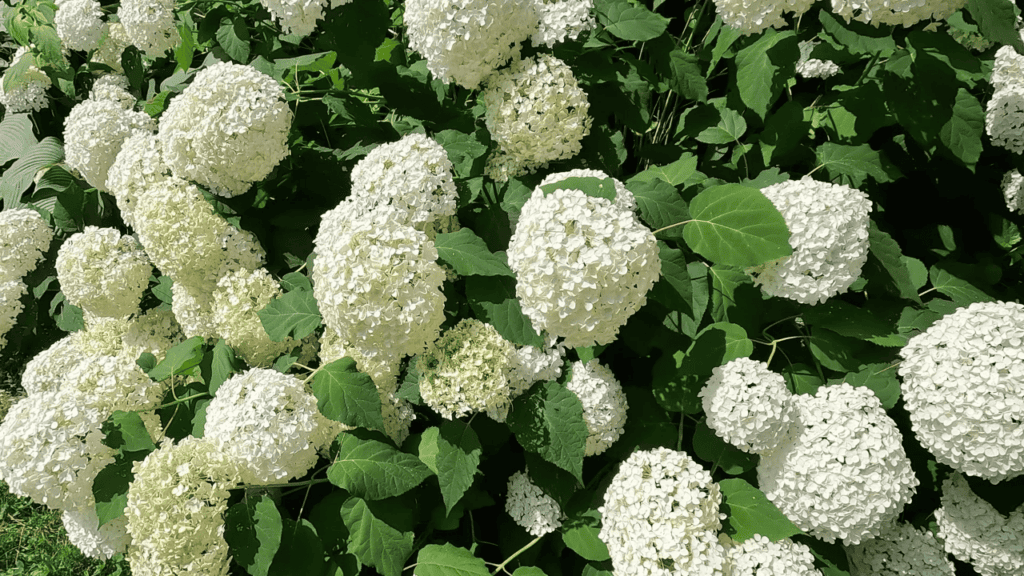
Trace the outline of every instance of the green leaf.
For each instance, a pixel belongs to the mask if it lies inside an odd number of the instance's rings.
[[[583,416],[583,405],[578,397],[556,381],[538,382],[528,391],[514,400],[507,424],[525,450],[539,454],[545,460],[571,473],[578,481],[582,482],[582,465],[589,431]]]
[[[869,176],[879,183],[890,182],[902,176],[899,170],[881,156],[867,144],[863,144],[855,146],[825,142],[818,147],[816,153],[819,164],[823,166],[833,182],[838,178],[841,183],[855,187],[860,187]]]
[[[482,447],[474,430],[463,421],[445,421],[440,427],[431,427],[423,432],[418,448],[420,460],[437,475],[440,488],[446,509],[446,514],[450,513],[464,493],[472,484],[479,467]]]
[[[588,196],[598,198],[603,198],[608,200],[614,202],[616,197],[616,191],[613,179],[609,178],[589,177],[569,177],[539,187],[546,196],[558,189],[569,189],[582,191]]]
[[[312,284],[308,276],[300,272],[291,272],[281,277],[281,285],[283,290],[287,292],[296,291],[312,291],[313,289]]]
[[[683,184],[689,180],[696,172],[697,164],[697,157],[690,153],[684,153],[679,159],[667,165],[661,166],[654,166],[643,171],[630,178],[629,185],[642,182],[649,182],[655,179],[659,179],[675,187]],[[637,196],[637,191],[630,190]]]
[[[769,27],[756,41],[739,51],[735,59],[736,65],[736,82],[740,98],[753,112],[763,119],[789,79],[793,77],[796,63],[799,58],[798,39],[793,31],[779,32]]]
[[[570,508],[567,512],[568,517],[563,523],[561,529],[562,539],[566,546],[588,561],[597,562],[602,562],[610,559],[609,551],[605,543],[599,538],[601,514],[599,511],[588,506],[583,509],[578,509],[575,501],[570,503]],[[589,498],[590,494],[583,494],[584,498]]]
[[[237,62],[244,64],[248,64],[250,53],[250,47],[249,43],[250,37],[248,27],[245,20],[242,16],[237,16],[232,19],[223,21],[216,33],[216,37],[219,44],[230,57]]]
[[[896,329],[892,322],[878,316],[867,310],[838,299],[833,298],[821,304],[805,308],[802,315],[804,322],[808,325],[828,329],[841,335],[869,341],[879,345],[899,345],[899,342],[892,342],[892,337],[896,333]]]
[[[598,17],[608,32],[621,39],[631,41],[645,41],[653,39],[661,35],[666,30],[669,20],[653,12],[641,5],[632,5],[625,0],[605,0],[595,5]]]
[[[721,118],[717,125],[705,129],[698,134],[696,138],[698,141],[709,144],[730,144],[738,141],[746,131],[747,127],[746,122],[739,113],[731,109],[723,107],[719,110]]]
[[[65,300],[62,305],[61,310],[54,318],[58,328],[67,332],[75,332],[84,329],[84,318],[82,309],[69,303]]]
[[[444,130],[433,135],[433,139],[445,149],[450,160],[451,160],[456,177],[467,178],[474,175],[474,166],[479,159],[483,158],[487,151],[487,146],[480,141],[475,134],[469,134],[454,130]]]
[[[701,102],[706,102],[708,94],[707,83],[700,68],[698,59],[695,55],[677,48],[672,50],[669,54],[671,75],[668,80],[669,89],[688,99]]]
[[[26,113],[15,114],[7,113],[0,124],[0,167],[12,160],[19,158],[37,142],[33,134],[30,115]]]
[[[710,463],[717,468],[732,476],[739,475],[754,468],[758,461],[758,456],[745,452],[726,442],[710,429],[705,420],[700,421],[696,426],[693,436],[693,444],[694,452],[698,458]]]
[[[1015,28],[1016,16],[1013,3],[1009,0],[968,0],[966,7],[979,27],[982,35],[990,41],[1002,44],[1008,44],[1014,47],[1018,53],[1024,53],[1024,44]]]
[[[955,102],[950,120],[942,127],[939,134],[941,142],[972,171],[979,159],[983,148],[982,139],[985,123],[985,111],[978,99],[963,87],[958,87]]]
[[[227,378],[245,368],[244,361],[236,357],[234,350],[221,339],[205,355],[201,365],[203,378],[208,384],[210,393],[214,394]]]
[[[347,356],[320,368],[313,377],[311,389],[318,402],[318,408],[325,417],[352,426],[373,429],[381,431],[385,430],[379,393],[370,376],[357,370],[355,361]]]
[[[758,533],[770,540],[775,541],[802,533],[799,529],[769,501],[761,491],[741,478],[729,478],[719,482],[723,498],[722,511],[729,516],[723,523],[723,531],[741,543]]]
[[[414,488],[431,475],[430,469],[414,455],[402,452],[388,443],[376,439],[364,432],[352,431],[340,433],[336,440],[337,453],[327,473],[328,478],[333,484],[342,488],[354,495],[367,500],[378,500],[400,495]]]
[[[175,71],[187,71],[191,65],[194,57],[195,39],[191,28],[188,24],[183,22],[178,25],[178,31],[182,41],[173,51],[176,64]]]
[[[874,363],[863,366],[858,372],[850,372],[842,379],[830,380],[827,384],[832,385],[844,382],[856,387],[866,387],[873,391],[881,402],[883,407],[888,410],[894,407],[899,399],[901,394],[900,384],[897,378],[895,366],[883,363]]]
[[[933,265],[929,272],[929,278],[936,291],[948,297],[959,306],[965,306],[977,302],[990,302],[995,299],[972,284],[967,280],[954,275],[951,270],[941,264]]]
[[[230,507],[225,513],[225,526],[224,537],[234,561],[242,567],[252,576],[268,576],[274,558],[281,546],[283,529],[282,518],[273,500],[264,493],[257,496],[250,496]]]
[[[398,530],[380,517],[379,511],[372,509],[369,503],[357,496],[350,496],[341,507],[341,517],[344,524],[349,529],[348,546],[349,552],[354,555],[364,564],[375,568],[384,576],[401,576],[403,566],[413,550],[414,533],[410,531],[406,532]]]
[[[174,375],[180,375],[191,373],[191,369],[200,364],[203,358],[203,350],[204,338],[200,336],[195,336],[168,349],[164,359],[155,366],[148,374],[152,380],[160,382]]]
[[[869,253],[878,263],[891,279],[896,290],[901,297],[921,304],[921,302],[910,276],[907,265],[903,260],[903,254],[897,242],[888,234],[880,230],[872,219],[869,229]]]
[[[154,118],[158,117],[165,110],[167,100],[173,93],[167,89],[154,96],[144,104],[143,111],[148,115]]]
[[[659,242],[659,254],[661,262],[661,276],[659,282],[664,282],[671,287],[672,292],[688,307],[692,306],[693,291],[692,282],[688,272],[687,265],[683,251],[670,248],[664,242]]]
[[[64,159],[64,150],[61,141],[49,135],[30,147],[9,167],[5,170],[0,178],[0,195],[5,211],[22,205],[20,201],[22,195],[32,184],[36,174],[41,170],[57,164]]]
[[[634,179],[630,181],[630,189],[636,198],[641,220],[653,230],[658,230],[684,222],[689,219],[690,215],[687,204],[673,185],[658,178],[654,178],[644,182],[639,182]],[[660,238],[676,238],[682,235],[683,226],[675,226],[658,232]]]
[[[299,340],[311,334],[323,321],[317,305],[316,299],[312,291],[292,291],[282,294],[274,299],[263,309],[258,312],[260,320],[267,333],[274,342],[281,342],[290,337]]]
[[[818,15],[826,38],[837,48],[846,50],[855,55],[866,54],[877,55],[883,58],[893,53],[897,47],[890,28],[873,26],[855,21],[844,23],[839,18],[828,11],[822,10]]]
[[[323,573],[325,564],[324,555],[324,547],[313,524],[304,518],[296,521],[289,518],[283,518],[281,543],[270,567],[268,576],[304,576]]]
[[[442,545],[429,544],[421,549],[417,557],[415,572],[417,576],[490,576],[490,572],[482,559],[476,557],[469,550],[446,543]]]
[[[868,344],[861,340],[842,336],[830,330],[816,327],[812,327],[811,334],[808,345],[812,353],[823,367],[839,372],[859,371],[866,362],[865,353]]]
[[[142,53],[137,47],[129,45],[121,52],[120,61],[125,75],[129,82],[130,90],[137,91],[141,90],[144,80],[145,68],[142,61]]]
[[[101,429],[104,435],[103,443],[112,448],[124,452],[152,451],[156,448],[138,412],[129,412],[117,410],[102,424]]]
[[[450,266],[459,274],[465,276],[475,275],[486,276],[515,276],[508,266],[504,253],[492,253],[487,247],[484,241],[468,228],[461,228],[458,232],[437,234],[435,241],[440,261]]]
[[[516,296],[515,279],[511,277],[499,276],[484,277],[478,276],[469,276],[465,278],[466,286],[466,296],[471,308],[478,319],[490,324],[507,340],[515,344],[524,345],[543,346],[544,342],[523,312]]]
[[[792,249],[789,244],[790,233],[782,216],[772,203],[760,191],[738,184],[726,184],[708,188],[696,196],[690,203],[689,210],[692,221],[684,226],[684,240],[693,251],[717,264],[745,267],[754,266],[792,254]]]
[[[111,521],[124,515],[124,511],[127,505],[127,495],[129,484],[135,479],[132,470],[135,460],[134,458],[118,455],[114,461],[99,471],[94,479],[92,489],[95,501],[95,508],[101,527]]]
[[[694,414],[702,412],[702,405],[697,393],[711,374],[714,368],[737,358],[749,357],[753,350],[753,344],[742,327],[728,323],[714,323],[702,330],[686,352],[678,351],[663,356],[654,364],[652,376],[652,385],[654,396],[660,406],[670,411]]]

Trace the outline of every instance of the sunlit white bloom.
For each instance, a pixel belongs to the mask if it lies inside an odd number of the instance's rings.
[[[510,358],[509,381],[513,399],[530,388],[535,382],[557,380],[561,375],[566,350],[564,346],[548,345],[542,347],[517,345],[515,351]]]
[[[943,542],[945,550],[959,560],[969,564],[982,576],[1015,576],[1024,572],[1024,508],[1018,508],[1008,516],[1004,516],[990,504],[976,495],[961,474],[955,473],[944,481],[942,486],[941,507],[934,513],[938,528],[938,537]]]
[[[120,74],[124,72],[123,68],[120,62],[124,49],[132,44],[126,33],[123,25],[119,22],[111,22],[106,27],[105,33],[102,35],[98,49],[92,55],[91,61],[106,65],[113,69],[116,73]]]
[[[990,83],[997,90],[1014,85],[1024,85],[1024,56],[1019,55],[1013,47],[1009,45],[1004,45],[997,50],[995,55]],[[1021,37],[1024,41],[1024,31],[1021,31]]]
[[[51,86],[52,82],[43,70],[35,66],[35,57],[29,51],[29,47],[19,47],[15,52],[11,61],[11,65],[0,78],[0,102],[9,113],[20,113],[41,110],[48,107],[48,102],[45,91]],[[32,62],[18,79],[8,78],[11,70],[26,58]]]
[[[255,270],[240,269],[227,274],[219,280],[213,295],[213,320],[218,334],[251,366],[269,366],[279,355],[299,345],[294,339],[288,338],[280,343],[272,341],[263,326],[258,313],[282,292],[276,280],[262,267]]]
[[[832,11],[849,22],[851,18],[877,26],[881,24],[909,27],[923,20],[944,20],[966,4],[966,0],[832,0]]]
[[[538,30],[532,35],[531,39],[534,45],[543,45],[550,47],[567,39],[576,40],[581,33],[595,27],[596,21],[592,14],[593,6],[593,0],[534,0],[539,20]]]
[[[65,510],[61,516],[62,522],[68,535],[69,541],[88,557],[104,560],[125,552],[132,539],[127,535],[127,518],[122,515],[99,527],[99,519],[94,506],[90,505]]]
[[[799,43],[800,57],[796,66],[796,73],[805,78],[827,78],[838,74],[840,70],[839,66],[833,62],[811,58],[811,53],[814,48],[820,42],[812,41],[802,41]]]
[[[587,363],[577,362],[572,363],[572,375],[565,387],[575,394],[580,400],[583,406],[583,418],[587,425],[588,431],[585,452],[585,456],[601,454],[617,440],[624,431],[628,406],[621,384],[609,368],[603,365],[594,358]]]
[[[120,104],[124,109],[129,110],[134,106],[137,100],[129,91],[129,83],[127,78],[120,74],[106,74],[96,79],[90,92],[89,98],[92,100],[111,100]]]
[[[134,217],[135,207],[140,196],[150,188],[171,177],[170,169],[164,161],[160,141],[155,134],[147,132],[137,132],[126,139],[108,171],[106,187],[115,198],[123,220],[132,228],[136,228]]]
[[[82,232],[74,234],[61,245],[56,261],[56,269],[61,288],[70,303],[79,307],[92,316],[121,317],[135,313],[138,309],[144,291],[148,288],[152,267],[137,240],[130,236],[122,236],[116,229],[87,226]]]
[[[175,22],[175,0],[122,0],[117,11],[117,15],[128,44],[135,46],[151,58],[158,58],[179,44],[180,39]]]
[[[1024,213],[1024,177],[1017,169],[1012,169],[1005,173],[1001,183],[1004,198],[1008,209],[1012,212]]]
[[[930,531],[905,523],[893,523],[885,528],[877,538],[864,541],[860,545],[846,547],[846,554],[849,560],[851,576],[901,576],[907,574],[925,574],[937,576],[954,576],[954,564],[949,560],[941,542]]]
[[[745,452],[757,453],[773,449],[789,434],[796,420],[791,400],[793,394],[787,389],[784,377],[769,370],[766,363],[741,357],[713,369],[712,375],[699,393],[707,419],[707,425],[721,438]]]
[[[70,112],[64,122],[65,158],[67,165],[81,173],[83,178],[93,187],[105,191],[108,171],[125,140],[134,133],[152,131],[156,126],[155,121],[143,112],[137,112],[123,108],[119,102],[106,99],[94,100],[90,99],[77,104]]]
[[[787,0],[782,2],[773,0],[715,0],[716,9],[724,23],[746,35],[759,33],[770,27],[777,28],[789,26],[783,13],[791,13],[794,19],[808,10],[813,3],[813,0]]]
[[[13,209],[0,211],[0,281],[20,280],[27,274],[34,269],[48,249],[53,237],[53,231],[39,213],[31,209]]]
[[[271,15],[280,25],[287,35],[307,36],[315,30],[317,21],[323,19],[324,9],[328,4],[327,0],[260,0],[261,4],[269,11]]]
[[[1024,153],[1024,84],[1013,83],[996,90],[987,104],[986,111],[986,132],[990,137],[993,145],[1004,148],[1016,154]]]
[[[531,482],[528,474],[520,471],[515,473],[510,477],[507,488],[507,495],[505,509],[515,522],[533,536],[542,536],[555,530],[561,526],[562,513],[560,507],[555,500],[543,492],[543,490]]]
[[[24,310],[24,305],[20,300],[22,296],[27,293],[27,286],[19,279],[15,280],[0,281],[0,349],[7,345],[7,341],[5,335],[16,325],[18,315]]]
[[[91,51],[97,47],[105,30],[99,0],[57,0],[57,10],[54,16],[54,23],[57,33],[65,47],[74,50]]]
[[[814,556],[806,545],[794,542],[787,538],[772,542],[764,535],[756,534],[739,544],[726,537],[720,537],[720,541],[725,540],[727,552],[727,573],[731,576],[822,576],[820,571],[814,566]]]

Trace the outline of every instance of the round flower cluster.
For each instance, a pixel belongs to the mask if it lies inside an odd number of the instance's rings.
[[[531,40],[534,45],[543,45],[550,48],[568,38],[576,40],[581,33],[594,28],[597,23],[591,13],[593,6],[593,0],[535,0],[535,5],[539,19],[538,30],[532,34]]]
[[[511,392],[511,398],[513,399],[527,390],[536,382],[556,380],[561,376],[565,352],[564,346],[551,346],[539,347],[526,345],[528,346],[516,346],[514,353],[510,356],[509,377]]]
[[[580,87],[568,65],[553,56],[543,54],[534,58],[516,61],[511,67],[497,72],[489,78],[481,97],[486,107],[485,122],[491,136],[501,149],[491,161],[491,170],[500,181],[545,166],[552,161],[571,158],[581,151],[581,140],[589,134],[592,120],[589,115],[589,103],[585,92]]]
[[[302,379],[270,369],[255,368],[228,378],[218,389],[206,412],[205,438],[215,447],[234,460],[240,469],[242,482],[249,484],[268,484],[287,481],[304,475],[317,460],[316,446],[309,441],[317,428],[317,399],[307,391]]]
[[[583,417],[587,425],[589,433],[586,442],[585,456],[601,454],[617,440],[624,431],[624,427],[628,405],[620,383],[610,369],[600,364],[596,358],[587,363],[577,362],[572,363],[572,375],[565,387],[579,397],[583,407]]]
[[[518,0],[409,0],[405,7],[404,19],[410,47],[426,59],[428,71],[445,83],[453,82],[470,89],[476,89],[482,80],[508,61],[519,57],[521,43],[538,30],[539,21],[533,2]]]
[[[206,440],[189,437],[176,444],[167,439],[143,460],[133,465],[134,479],[128,487],[126,510],[127,530],[133,541],[126,554],[133,574],[160,576],[185,575],[210,575],[227,576],[229,567],[229,549],[224,537],[225,526],[224,519],[230,488],[234,487],[238,473],[233,460]]]
[[[135,104],[137,100],[129,91],[129,83],[127,78],[120,74],[106,74],[96,79],[90,91],[89,98],[93,100],[109,100],[117,102],[125,109],[131,109]],[[149,134],[147,131],[140,134]]]
[[[787,25],[786,20],[782,17],[783,12],[791,12],[795,17],[801,15],[808,10],[813,3],[813,0],[788,0],[781,2],[774,0],[715,0],[716,9],[724,23],[746,35],[759,33],[770,27],[779,28]]]
[[[166,162],[176,176],[192,180],[210,188],[213,193],[229,197],[245,193],[254,182],[264,179],[279,162],[289,154],[287,140],[293,114],[285,102],[282,87],[272,78],[250,66],[230,63],[217,63],[197,73],[192,83],[170,103],[160,119],[158,133]]]
[[[516,523],[525,529],[529,534],[539,537],[558,529],[561,525],[562,512],[559,506],[555,500],[543,492],[541,488],[532,483],[527,473],[517,472],[510,477],[507,489],[506,510]]]
[[[419,355],[416,365],[420,375],[419,384],[420,394],[424,402],[446,419],[458,418],[474,412],[486,412],[497,421],[504,421],[510,407],[510,385],[509,378],[510,358],[514,351],[514,346],[503,338],[494,327],[475,319],[465,319],[446,332],[428,347],[427,351]]]
[[[1024,56],[1019,55],[1014,48],[1008,45],[1004,45],[997,50],[993,63],[993,68],[990,82],[994,89],[998,90],[1008,86],[1024,84]],[[1022,39],[1024,39],[1024,33],[1022,33]]]
[[[986,106],[986,131],[994,145],[1007,149],[1016,154],[1024,153],[1024,84],[1014,82],[996,90]]]
[[[831,297],[845,292],[860,275],[868,253],[868,232],[871,203],[866,194],[848,186],[819,182],[806,176],[800,180],[790,181],[765,187],[761,191],[781,213],[791,233],[789,242],[793,249],[793,254],[746,270],[767,295],[786,297],[804,304],[819,304]]]
[[[134,133],[155,130],[156,122],[143,112],[136,112],[125,108],[117,101],[106,99],[88,99],[73,107],[64,122],[65,161],[68,166],[78,171],[89,184],[97,189],[105,191],[108,172],[125,140]]]
[[[815,396],[795,395],[793,401],[801,424],[775,449],[762,453],[757,469],[760,489],[798,528],[829,543],[841,538],[847,546],[875,537],[885,523],[895,519],[914,494],[918,481],[902,446],[902,436],[871,390],[843,383],[819,388]]]
[[[345,201],[324,214],[315,242],[317,256],[312,275],[315,295],[326,326],[332,330],[345,342],[369,359],[379,356],[393,360],[424,351],[429,343],[437,339],[444,316],[445,297],[441,290],[445,275],[437,261],[437,250],[425,235],[404,223],[404,215],[388,205],[383,205],[363,215],[353,212],[349,202]]]
[[[598,508],[602,515],[602,527],[598,536],[607,546],[617,576],[670,576],[680,574],[709,575],[722,576],[726,552],[716,536],[725,515],[719,513],[721,494],[717,483],[713,482],[710,474],[685,453],[663,448],[656,448],[648,451],[636,451],[621,464],[604,495],[604,505]]]
[[[92,354],[86,361],[80,362],[69,370],[60,389],[74,394],[79,405],[86,409],[100,411],[105,417],[117,410],[146,410],[158,406],[165,392],[165,385],[153,381],[136,365],[136,358],[125,354],[113,355]]]
[[[125,73],[120,60],[124,50],[131,44],[124,27],[120,22],[110,22],[107,26],[107,33],[102,36],[99,47],[92,55],[91,60],[96,63],[103,64],[113,69],[116,73],[120,74]]]
[[[136,47],[151,58],[159,58],[177,45],[180,39],[175,22],[175,0],[122,0],[117,11],[118,20],[123,27],[124,36],[128,44]]]
[[[0,102],[9,114],[43,110],[49,106],[46,96],[46,90],[51,86],[52,82],[44,72],[34,65],[35,59],[27,47],[19,47],[13,55],[10,66],[0,79]],[[23,58],[29,58],[33,62],[23,73],[17,82],[8,82],[7,75],[11,69],[19,65]]]
[[[811,57],[811,53],[815,47],[820,42],[812,41],[802,41],[799,43],[800,57],[796,66],[796,73],[805,78],[827,78],[835,75],[839,73],[840,69],[838,65],[831,61],[825,61]]]
[[[851,576],[900,576],[905,574],[954,575],[954,567],[940,543],[930,531],[904,523],[895,523],[888,525],[876,538],[845,548],[849,563]]]
[[[0,281],[0,349],[7,345],[6,335],[17,323],[17,317],[22,311],[24,307],[20,300],[21,296],[27,292],[27,287],[20,279],[18,280]]]
[[[1001,183],[1004,197],[1008,209],[1012,212],[1024,213],[1024,175],[1021,175],[1015,168],[1005,173]]]
[[[945,551],[953,555],[956,559],[969,564],[982,576],[1012,576],[1024,573],[1024,507],[1018,508],[1007,517],[1001,514],[990,504],[976,495],[961,474],[955,473],[944,481],[942,488],[941,507],[935,511],[935,518],[938,525],[938,537],[944,544]]]
[[[98,47],[106,28],[102,19],[102,13],[99,0],[57,0],[57,11],[53,18],[57,34],[66,48],[74,50],[90,51]]]
[[[727,542],[727,568],[725,573],[734,576],[822,576],[821,572],[814,566],[814,556],[806,545],[784,539],[774,542],[762,535],[756,534],[741,543]]]
[[[107,522],[104,526],[99,526],[99,519],[94,506],[83,506],[76,509],[65,510],[61,518],[70,542],[80,550],[85,556],[105,560],[122,553],[126,550],[131,541],[127,533],[127,519],[123,515]]]
[[[115,198],[124,222],[133,228],[137,229],[134,217],[135,208],[139,199],[144,192],[169,178],[172,174],[163,159],[159,138],[154,134],[147,132],[136,132],[126,139],[107,173],[106,187]]]
[[[219,280],[213,296],[212,320],[218,334],[251,366],[266,366],[282,354],[298,345],[294,339],[288,338],[280,342],[272,341],[263,326],[258,313],[283,291],[275,280],[263,267],[254,270],[240,269],[230,272]]]
[[[944,20],[964,6],[968,0],[832,0],[832,11],[849,22],[851,18],[862,22],[869,23],[876,27],[880,24],[909,27],[923,20]]]
[[[556,190],[546,195],[538,187],[524,205],[508,249],[509,265],[517,277],[517,297],[535,329],[563,338],[565,347],[581,347],[611,343],[619,329],[646,301],[646,295],[660,275],[661,266],[658,248],[653,233],[640,222],[632,211],[624,210],[606,199],[590,197],[580,190]]]
[[[260,2],[270,13],[274,20],[278,21],[287,35],[307,36],[315,30],[317,21],[323,18],[324,9],[327,4],[327,0],[260,0]]]
[[[741,357],[713,369],[712,375],[699,393],[707,419],[707,425],[727,442],[746,452],[757,453],[774,449],[790,434],[795,418],[791,393],[786,386],[785,379],[780,375],[769,370],[766,363]]]
[[[409,134],[396,142],[383,144],[374,149],[352,169],[351,209],[361,212],[367,212],[380,205],[390,205],[401,215],[405,223],[433,239],[437,232],[448,232],[455,217],[458,197],[452,173],[453,167],[444,148],[427,136],[420,134]]]
[[[898,368],[903,384],[903,396],[915,436],[939,461],[965,473],[998,482],[1024,474],[1024,397],[1021,392],[1024,381],[1024,305],[1007,302],[974,303],[940,319],[925,331],[913,337],[899,353],[903,359]]]
[[[52,231],[37,211],[29,209],[0,210],[0,350],[6,345],[5,335],[15,326],[17,318],[24,306],[19,299],[28,291],[22,278],[35,268],[37,264],[47,250],[53,237]]]
[[[148,287],[153,268],[137,240],[130,236],[122,236],[116,229],[87,226],[82,232],[74,234],[61,245],[56,261],[56,269],[61,288],[70,303],[80,307],[90,316],[123,317],[137,312],[143,293]]]

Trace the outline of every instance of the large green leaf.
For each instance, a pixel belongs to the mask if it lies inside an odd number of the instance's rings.
[[[701,70],[698,58],[694,55],[677,48],[669,53],[671,75],[668,81],[669,88],[687,99],[702,102],[707,101],[708,91],[707,83]]]
[[[654,364],[652,386],[655,399],[666,410],[691,414],[699,413],[702,409],[698,394],[705,381],[710,377],[714,368],[737,358],[749,357],[753,350],[753,344],[742,327],[728,323],[715,323],[702,330],[687,351],[678,351],[663,356]]]
[[[910,273],[898,243],[888,234],[878,228],[872,219],[869,229],[869,255],[874,258],[891,280],[894,291],[903,298],[920,303],[921,301],[910,275]]]
[[[371,507],[370,503],[356,496],[350,496],[342,505],[340,513],[343,522],[349,532],[347,544],[349,552],[364,564],[375,568],[384,576],[401,576],[404,564],[413,551],[414,532],[397,529],[381,517],[380,511]]]
[[[379,393],[370,376],[357,370],[355,361],[347,356],[320,368],[314,376],[311,386],[312,392],[317,397],[319,411],[328,418],[351,426],[368,428],[381,431],[385,430]]]
[[[325,563],[324,546],[314,526],[310,521],[303,518],[297,521],[284,517],[282,525],[282,536],[280,546],[271,566],[268,576],[304,576],[312,574],[323,574]]]
[[[204,338],[200,336],[195,336],[168,349],[163,360],[147,373],[153,381],[160,382],[174,375],[183,375],[189,373],[202,362]]]
[[[422,433],[418,449],[420,460],[437,475],[440,488],[446,509],[446,513],[450,513],[464,493],[472,484],[479,467],[482,447],[474,430],[463,421],[445,421],[440,427],[430,427]]]
[[[251,50],[249,43],[250,38],[248,25],[246,23],[245,19],[240,16],[224,20],[215,34],[219,44],[230,57],[237,62],[243,64],[248,64]]]
[[[31,122],[29,114],[24,113],[18,114],[7,113],[0,124],[0,167],[12,160],[19,158],[37,142],[33,135]]]
[[[645,181],[631,180],[629,186],[636,199],[641,219],[648,226],[653,230],[661,230],[658,234],[659,238],[681,237],[683,226],[677,226],[689,219],[689,208],[673,184],[656,177]]]
[[[600,21],[610,33],[624,40],[635,41],[645,41],[653,39],[659,36],[667,29],[668,19],[652,12],[644,6],[631,4],[626,0],[599,0],[595,5],[595,10]]]
[[[899,170],[867,144],[863,144],[855,146],[825,142],[817,148],[816,153],[819,164],[824,168],[834,182],[837,178],[840,183],[852,186],[856,188],[862,186],[869,176],[879,183],[890,182],[902,176]]]
[[[699,458],[712,464],[714,468],[720,469],[727,474],[734,476],[739,475],[755,467],[758,461],[757,455],[745,452],[726,442],[707,426],[706,420],[702,420],[696,425],[693,436],[693,446],[695,455]]]
[[[741,478],[729,478],[719,482],[723,498],[722,510],[728,517],[723,523],[723,531],[742,543],[756,534],[764,536],[770,540],[775,541],[802,533],[799,529],[769,501],[761,491]]]
[[[899,399],[901,394],[900,384],[897,378],[895,365],[882,363],[864,365],[859,371],[848,373],[844,378],[829,381],[830,385],[846,382],[853,386],[862,386],[871,389],[879,399],[885,409],[892,409]]]
[[[300,340],[313,332],[322,323],[322,317],[318,308],[316,299],[312,291],[294,290],[276,297],[264,308],[258,312],[260,320],[267,333],[274,342],[281,342],[290,337]]]
[[[36,175],[40,170],[58,163],[64,158],[64,150],[61,141],[54,137],[48,136],[28,148],[10,167],[5,170],[0,178],[0,196],[5,210],[20,206],[20,200],[23,193],[31,186]]]
[[[484,241],[469,228],[461,228],[458,232],[438,234],[435,239],[435,243],[440,261],[451,266],[459,275],[502,276],[515,276],[507,264],[507,260],[504,253],[491,253]]]
[[[402,452],[389,443],[380,440],[364,432],[353,431],[340,433],[335,442],[337,452],[327,474],[331,482],[354,495],[367,500],[378,500],[400,495],[417,486],[432,474],[428,467],[414,455]]]
[[[596,198],[602,198],[614,202],[617,194],[613,179],[605,177],[582,176],[584,177],[568,177],[539,187],[546,196],[558,189],[568,189],[581,191],[588,196]]]
[[[968,280],[955,274],[957,267],[940,264],[932,265],[929,271],[929,278],[936,291],[948,297],[959,306],[966,306],[976,302],[989,302],[996,300]]]
[[[855,21],[845,23],[838,17],[826,10],[822,10],[818,14],[826,39],[837,48],[844,49],[853,54],[877,54],[885,58],[896,50],[896,43],[889,28],[874,26]]]
[[[542,346],[545,342],[533,327],[531,321],[524,313],[516,296],[515,278],[500,276],[483,277],[479,276],[468,276],[466,280],[466,297],[477,318],[494,326],[501,336],[515,344],[524,345]]]
[[[796,63],[799,58],[798,40],[795,33],[789,30],[780,32],[770,27],[754,42],[738,52],[736,58],[736,82],[740,98],[747,107],[763,119],[789,79],[793,77]]]
[[[902,346],[906,341],[896,335],[896,327],[893,322],[876,314],[871,311],[838,299],[833,298],[821,304],[805,308],[802,315],[805,323],[811,326],[825,328],[841,335],[868,341],[881,346]]]
[[[420,549],[417,559],[415,572],[419,576],[491,576],[484,561],[468,550],[446,543],[442,545],[430,544]]]
[[[1015,27],[1016,17],[1013,2],[1009,0],[968,0],[966,7],[979,27],[982,34],[989,40],[996,43],[1012,45],[1020,53],[1024,53],[1024,45]]]
[[[690,153],[684,153],[679,159],[667,165],[650,167],[629,179],[629,186],[635,197],[639,194],[631,188],[634,183],[649,182],[654,179],[659,179],[675,187],[683,184],[693,177],[696,171],[698,161],[697,157]]]
[[[701,142],[709,144],[731,144],[738,141],[747,130],[747,123],[739,113],[729,108],[724,107],[719,110],[720,116],[720,120],[717,125],[706,128],[697,135],[696,139]]]
[[[978,99],[963,87],[958,87],[951,118],[941,129],[939,134],[941,142],[972,171],[980,157],[983,148],[982,141],[982,136],[985,129],[985,111]]]
[[[708,188],[693,199],[689,207],[691,221],[685,225],[683,237],[689,247],[695,252],[717,264],[745,267],[754,266],[792,254],[792,249],[789,243],[790,234],[783,217],[768,198],[759,191],[739,184],[726,184]]]
[[[539,455],[544,459],[571,473],[578,481],[582,482],[582,466],[586,445],[586,439],[589,433],[587,425],[583,418],[583,405],[575,394],[556,381],[538,382],[527,392],[516,399],[508,418],[508,425],[523,448]]]
[[[232,506],[225,512],[225,529],[224,536],[234,561],[242,567],[252,576],[267,576],[276,555],[281,545],[283,528],[282,518],[273,500],[265,494],[248,497]]]

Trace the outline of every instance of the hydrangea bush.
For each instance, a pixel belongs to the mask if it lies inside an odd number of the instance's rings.
[[[0,478],[10,491],[60,512],[71,544],[103,563],[97,574],[477,576],[874,575],[1018,575],[1024,568],[1024,306],[1024,177],[1024,20],[1011,0],[794,0],[786,2],[719,0],[211,0],[9,0],[0,16]]]

